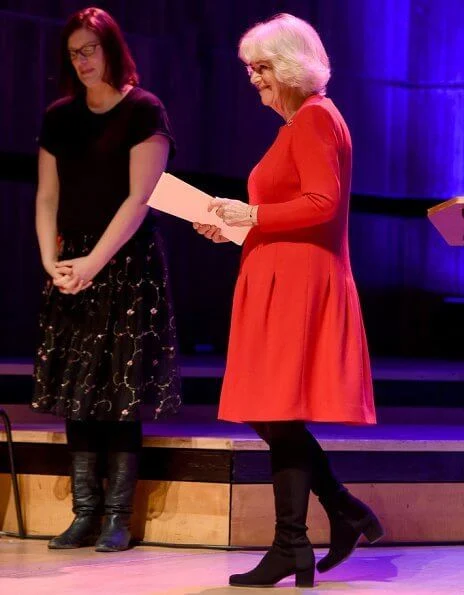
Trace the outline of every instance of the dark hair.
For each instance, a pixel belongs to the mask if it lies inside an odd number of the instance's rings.
[[[68,49],[68,41],[71,34],[82,28],[89,30],[97,35],[106,59],[106,68],[103,80],[120,91],[126,84],[137,85],[139,81],[135,63],[118,24],[106,11],[93,7],[89,7],[74,13],[68,20],[61,34],[61,53],[60,86],[63,93],[67,95],[75,95],[86,89],[79,79],[71,62]]]

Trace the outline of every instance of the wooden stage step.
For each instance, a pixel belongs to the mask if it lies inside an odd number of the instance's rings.
[[[144,424],[144,443],[133,523],[136,536],[146,543],[227,547],[262,547],[270,544],[273,534],[273,504],[268,451],[266,447],[246,426],[214,421],[214,408],[189,407],[177,418],[161,422]],[[464,429],[463,425],[401,424],[383,424],[372,427],[351,427],[332,424],[314,424],[309,426],[329,454],[334,470],[351,491],[375,509],[386,528],[385,544],[464,542]],[[50,416],[38,416],[14,406],[5,405],[13,420],[15,450],[26,529],[30,536],[49,536],[61,532],[72,519],[68,455],[63,422]],[[14,507],[8,464],[6,436],[0,431],[0,530],[12,532],[16,531]],[[328,544],[328,523],[317,499],[311,496],[308,524],[310,536],[315,545]]]

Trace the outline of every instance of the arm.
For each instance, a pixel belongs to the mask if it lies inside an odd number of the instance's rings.
[[[36,231],[40,249],[42,264],[49,275],[55,277],[55,264],[57,260],[57,215],[59,196],[59,182],[55,157],[44,148],[40,148],[38,160],[38,186],[36,198]]]
[[[74,283],[79,279],[85,282],[90,281],[107,263],[111,258],[133,235],[141,224],[148,210],[146,203],[157,182],[166,166],[169,150],[169,140],[163,135],[156,134],[131,148],[130,155],[130,194],[121,205],[98,242],[88,256],[62,262],[57,266],[72,266]]]
[[[169,141],[164,135],[154,135],[145,141],[133,147],[130,152],[130,194],[120,207],[102,236],[92,251],[90,255],[95,261],[99,271],[110,259],[134,234],[141,224],[149,208],[146,203],[166,167],[169,151]]]
[[[306,108],[293,124],[291,150],[299,174],[301,196],[287,202],[259,205],[257,213],[258,227],[265,232],[278,232],[306,228],[328,222],[336,216],[340,203],[340,169],[335,124],[331,116],[323,107],[311,106]]]

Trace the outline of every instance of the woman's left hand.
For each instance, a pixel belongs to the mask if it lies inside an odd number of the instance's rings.
[[[215,198],[210,201],[208,209],[210,211],[216,209],[216,213],[228,226],[253,226],[257,224],[256,214],[257,206],[252,206],[239,200],[219,198]]]
[[[60,279],[54,280],[54,285],[57,286],[62,293],[71,294],[75,294],[89,287],[92,283],[93,279],[99,271],[101,267],[88,255],[83,257],[57,262],[56,267],[58,272],[62,271],[66,274]]]

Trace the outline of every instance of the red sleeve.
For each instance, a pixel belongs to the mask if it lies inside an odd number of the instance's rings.
[[[306,228],[324,223],[335,217],[340,203],[340,171],[335,123],[330,113],[320,106],[312,105],[305,108],[293,124],[291,149],[300,179],[301,197],[285,202],[270,204],[263,204],[258,207],[258,227],[265,232],[275,232]]]

